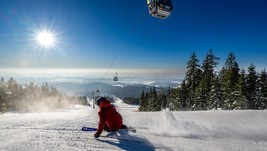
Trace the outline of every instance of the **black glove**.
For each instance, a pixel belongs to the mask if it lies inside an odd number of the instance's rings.
[[[96,138],[98,138],[100,135],[101,134],[95,133],[94,136]]]

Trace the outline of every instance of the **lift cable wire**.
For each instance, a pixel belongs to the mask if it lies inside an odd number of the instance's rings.
[[[117,70],[116,74],[117,73],[122,69],[122,68],[130,59],[133,55],[134,57],[134,55],[136,51],[136,49],[133,49],[129,54],[127,58],[125,60]],[[163,21],[160,20],[157,20],[157,21],[154,26],[157,27],[155,26],[160,24],[159,23]],[[147,33],[148,33],[148,32],[147,31]]]
[[[143,7],[134,21],[126,35],[126,38],[124,39],[129,39],[129,38],[133,32],[142,15],[144,14],[145,8],[148,6],[144,5],[144,7]],[[114,56],[112,61],[108,68],[107,69],[103,76],[104,79],[108,73],[113,65],[117,59],[117,58],[121,52],[123,47],[125,47],[126,43],[126,41],[125,41],[121,44],[120,48],[121,46],[121,49],[118,49],[115,56]],[[99,88],[99,83],[97,86],[97,90],[99,91],[98,86]]]
[[[123,62],[119,68],[118,68],[116,73],[118,73],[122,67],[126,64],[131,57],[132,55],[133,57],[133,53],[136,51],[132,50],[128,55],[127,59]],[[144,14],[144,12],[147,6],[145,6],[139,14],[134,23],[135,24],[134,28],[140,19]],[[131,32],[133,32],[133,27],[132,30]]]

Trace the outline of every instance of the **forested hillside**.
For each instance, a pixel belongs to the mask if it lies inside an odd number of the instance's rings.
[[[226,110],[247,109],[267,109],[267,74],[265,69],[259,72],[256,71],[256,66],[252,64],[245,70],[238,65],[234,53],[230,52],[223,67],[219,70],[217,66],[219,63],[219,58],[215,56],[211,48],[206,55],[201,66],[195,53],[192,54],[187,64],[185,76],[179,88],[169,88],[168,94],[163,94],[159,92],[154,88],[151,88],[150,92],[143,92],[141,95],[140,111],[157,111],[165,108],[169,108],[172,110],[199,110],[222,109]]]
[[[83,105],[87,104],[87,100],[86,97],[73,97],[66,94],[56,89],[55,87],[49,86],[47,82],[45,83],[40,87],[39,87],[35,84],[32,82],[29,84],[22,85],[17,83],[17,81],[13,78],[11,78],[7,81],[4,80],[4,78],[1,78],[0,87],[0,112],[13,111],[25,111],[52,110],[59,109],[65,107],[66,107],[71,104],[83,104]]]

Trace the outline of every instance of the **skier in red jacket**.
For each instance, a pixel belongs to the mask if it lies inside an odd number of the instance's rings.
[[[121,115],[117,112],[115,106],[111,104],[109,100],[108,100],[104,97],[99,97],[96,101],[97,106],[99,106],[99,112],[98,110],[99,120],[97,132],[94,135],[95,138],[99,137],[103,130],[106,130],[107,132],[112,131],[116,131],[120,129],[126,129],[127,127],[127,126],[123,124],[123,120]]]

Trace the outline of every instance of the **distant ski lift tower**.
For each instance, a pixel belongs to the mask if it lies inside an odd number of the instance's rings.
[[[147,0],[147,2],[149,13],[150,15],[157,18],[164,19],[169,16],[170,16],[171,12],[173,8],[173,6],[171,0]]]
[[[114,76],[113,81],[118,81],[118,74],[116,72],[115,78]]]

